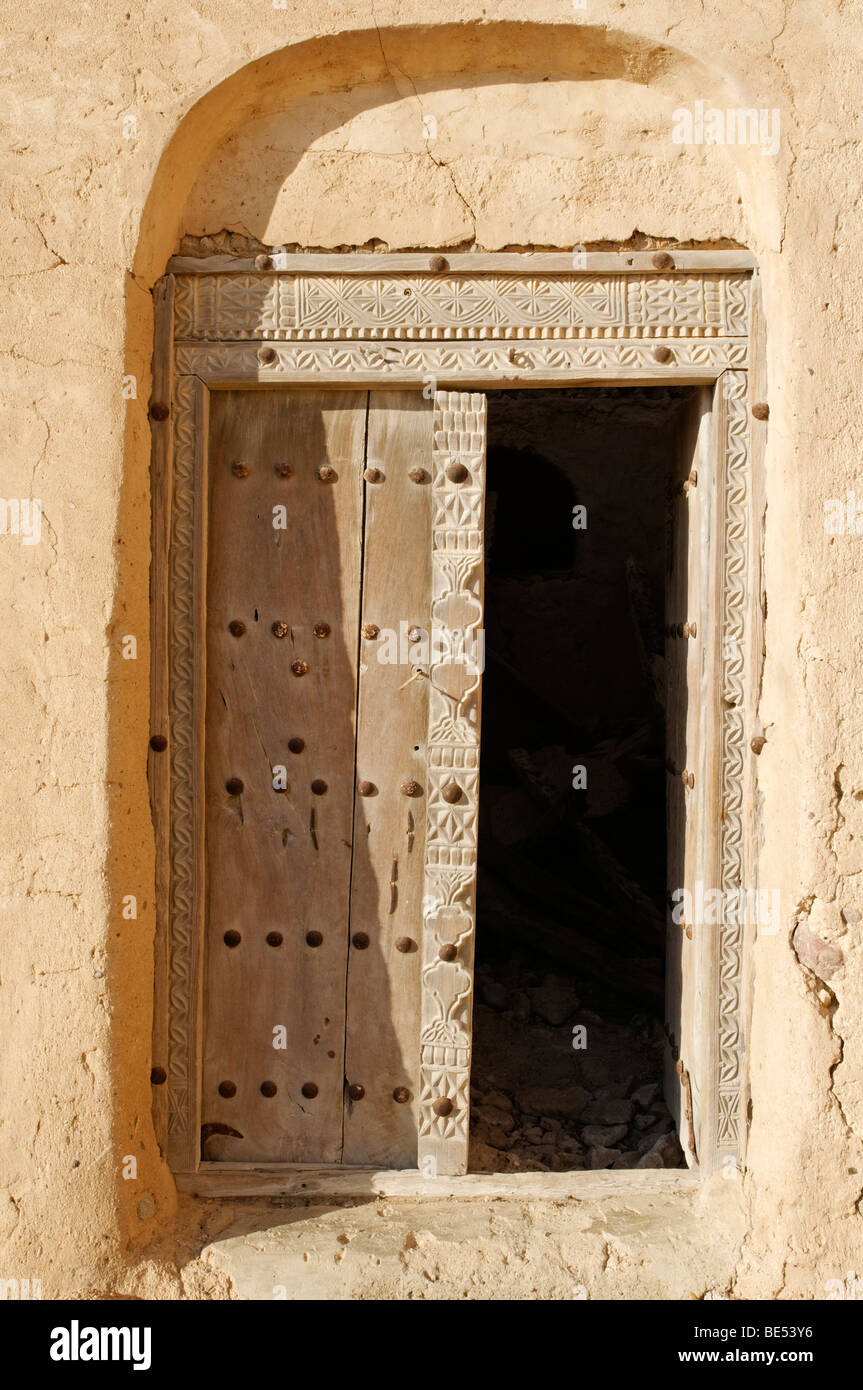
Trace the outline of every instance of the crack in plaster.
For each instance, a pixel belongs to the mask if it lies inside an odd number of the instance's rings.
[[[476,234],[476,214],[458,187],[451,164],[435,157],[430,148],[429,137],[425,136],[425,150],[431,163],[436,167],[446,171],[454,193],[462,204],[471,221],[471,244],[475,244]],[[399,90],[397,79],[386,53],[374,8],[372,3],[372,17],[384,65],[398,93]],[[421,99],[415,83],[410,75],[400,69],[395,69],[399,76],[409,83],[418,106],[423,126],[425,126],[425,113]]]

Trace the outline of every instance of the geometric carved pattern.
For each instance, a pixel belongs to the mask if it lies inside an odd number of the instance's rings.
[[[419,1146],[420,1170],[433,1177],[467,1172],[479,766],[480,689],[482,672],[483,507],[486,424],[485,395],[443,391],[435,393],[431,468],[433,503],[431,622],[440,639],[433,643],[429,669],[428,808],[423,917],[420,1065],[421,1075]]]
[[[598,274],[589,272],[508,274],[459,273],[446,275],[413,272],[389,274],[227,273],[177,276],[175,298],[176,339],[181,340],[232,340],[258,338],[288,340],[407,337],[415,338],[549,337],[584,338],[723,337],[747,335],[748,275],[704,272],[642,275]]]
[[[721,814],[720,877],[723,894],[735,892],[743,886],[744,864],[743,792],[745,748],[744,705],[744,668],[748,527],[748,378],[746,372],[726,372],[720,382],[725,405],[724,489],[725,493],[721,633],[722,712],[721,717]],[[740,1107],[740,1004],[742,961],[742,923],[732,919],[719,924],[719,960],[717,1116],[716,1147],[734,1147],[739,1143]],[[736,919],[741,914],[729,913],[722,916]]]
[[[170,1145],[174,1169],[189,1170],[197,1141],[192,1110],[199,1042],[191,989],[196,951],[195,713],[193,709],[196,498],[196,390],[205,387],[355,381],[425,385],[429,377],[501,386],[516,377],[576,382],[582,372],[597,377],[721,380],[725,395],[723,448],[725,523],[722,584],[721,883],[724,891],[741,886],[743,874],[744,673],[748,506],[748,417],[746,408],[750,280],[746,273],[534,274],[525,275],[395,273],[390,275],[208,273],[176,276],[169,625],[171,791],[168,1104]],[[423,912],[420,1160],[432,1156],[440,1175],[465,1171],[468,1134],[479,741],[480,655],[467,644],[463,654],[474,659],[457,661],[431,644],[428,827]],[[433,623],[446,631],[478,632],[482,619],[484,396],[437,390],[434,405]],[[718,1147],[733,1148],[740,1138],[740,993],[742,942],[738,925],[719,926],[717,1103],[713,1123]],[[445,473],[455,459],[468,469],[468,479],[457,485]],[[260,338],[273,345],[275,361],[259,363]],[[659,368],[654,354],[659,343],[671,347],[672,359]],[[443,795],[452,782],[462,790],[458,802]],[[452,962],[440,956],[443,947],[455,948]]]
[[[195,1137],[191,1135],[191,1069],[195,1052],[193,1031],[195,1026],[190,1005],[194,948],[194,904],[196,847],[194,843],[194,733],[197,715],[193,707],[194,675],[196,660],[193,609],[196,587],[193,571],[196,523],[195,455],[196,451],[194,397],[197,384],[195,377],[174,378],[174,451],[170,553],[169,654],[170,683],[171,843],[169,958],[169,1001],[168,1134],[173,1148]]]
[[[359,376],[410,378],[421,384],[431,376],[469,374],[472,381],[493,386],[517,375],[523,383],[532,373],[547,380],[570,378],[574,372],[613,372],[673,379],[675,372],[689,370],[713,380],[725,369],[747,367],[748,339],[679,339],[671,338],[637,342],[631,340],[603,342],[562,340],[545,341],[523,340],[515,348],[502,341],[427,343],[392,341],[382,344],[357,342],[271,343],[276,359],[261,366],[258,360],[258,343],[178,345],[175,351],[176,371],[204,376],[240,375],[281,384],[324,377],[329,380],[349,382]],[[673,359],[659,371],[654,353],[659,344],[671,347]]]

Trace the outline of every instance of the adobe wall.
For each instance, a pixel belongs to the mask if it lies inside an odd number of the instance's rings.
[[[771,4],[588,0],[584,11],[563,0],[499,1],[382,0],[376,5],[211,1],[202,12],[169,0],[142,13],[111,0],[77,11],[37,0],[25,30],[6,33],[3,274],[5,497],[42,500],[42,541],[0,535],[0,566],[9,609],[4,629],[5,778],[0,863],[6,901],[0,1004],[5,1082],[0,1277],[41,1277],[45,1298],[117,1290],[176,1297],[175,1190],[155,1145],[149,1117],[154,861],[145,772],[148,734],[149,394],[153,287],[171,253],[199,238],[326,249],[476,246],[485,250],[642,245],[747,246],[758,256],[764,283],[768,423],[765,448],[767,649],[761,715],[768,741],[760,758],[762,886],[781,889],[784,928],[755,949],[750,1167],[737,1198],[745,1232],[719,1284],[738,1296],[823,1298],[825,1281],[863,1270],[859,1205],[863,1191],[863,900],[859,848],[863,800],[860,536],[825,534],[824,502],[857,487],[861,425],[858,331],[859,84],[844,0]],[[780,112],[779,152],[673,143],[673,111],[697,103]],[[638,1295],[637,1269],[616,1274],[615,1296]],[[178,1231],[196,1227],[189,1203],[181,1204]],[[137,659],[123,659],[123,637],[137,637]],[[121,1177],[128,1154],[137,1157],[138,1179]],[[137,897],[137,919],[121,915],[126,894]],[[209,1232],[227,1219],[209,1207]],[[131,374],[138,397],[123,397]]]

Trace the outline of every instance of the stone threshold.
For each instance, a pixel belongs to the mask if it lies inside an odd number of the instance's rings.
[[[393,1197],[434,1199],[489,1199],[494,1198],[597,1201],[610,1197],[630,1197],[694,1191],[703,1181],[698,1169],[603,1170],[553,1173],[531,1172],[520,1174],[470,1174],[432,1179],[423,1176],[419,1170],[384,1170],[369,1166],[361,1167],[211,1163],[202,1165],[198,1172],[175,1174],[176,1185],[182,1193],[208,1198],[227,1197]]]

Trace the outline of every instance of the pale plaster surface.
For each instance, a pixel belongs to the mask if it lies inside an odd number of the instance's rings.
[[[825,534],[824,502],[862,488],[859,359],[860,18],[845,0],[774,3],[591,0],[578,12],[565,0],[349,4],[166,0],[143,11],[110,1],[70,8],[39,0],[3,18],[3,380],[4,498],[40,498],[44,512],[40,544],[3,534],[5,771],[0,858],[5,903],[0,998],[4,1083],[0,1145],[0,1277],[40,1277],[46,1298],[118,1291],[164,1297],[258,1297],[271,1272],[248,1253],[273,1240],[273,1220],[307,1228],[312,1266],[344,1232],[343,1297],[357,1292],[358,1250],[385,1297],[435,1296],[422,1267],[438,1264],[452,1288],[479,1277],[480,1256],[458,1247],[453,1210],[352,1209],[349,1214],[257,1211],[248,1230],[212,1243],[232,1211],[176,1198],[149,1121],[154,855],[145,773],[148,734],[149,392],[153,285],[182,239],[221,234],[286,246],[538,248],[746,244],[760,260],[766,317],[766,660],[761,711],[767,742],[759,761],[761,885],[782,891],[783,930],[756,943],[751,1040],[752,1110],[747,1173],[667,1216],[678,1235],[674,1257],[640,1208],[606,1287],[617,1297],[704,1295],[823,1298],[825,1281],[863,1270],[863,975],[862,536]],[[608,1239],[583,1211],[496,1204],[471,1206],[477,1245],[519,1295],[566,1297],[567,1281],[590,1283]],[[780,111],[780,151],[674,145],[671,112],[694,102]],[[790,941],[799,920],[843,953],[827,984],[799,962]],[[537,1280],[503,1262],[501,1252],[524,1238],[538,1262],[543,1240],[559,1242],[553,1278]],[[137,919],[123,919],[123,895],[137,896]],[[137,659],[122,659],[126,635],[137,637]],[[137,1158],[137,1179],[123,1180],[125,1156]],[[126,375],[137,379],[137,399],[123,398]]]

